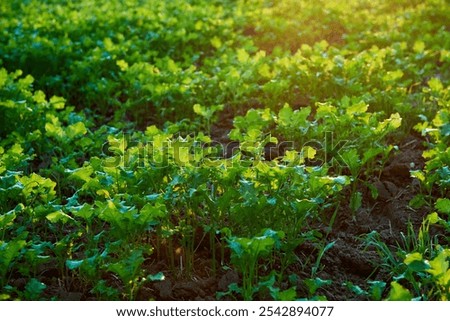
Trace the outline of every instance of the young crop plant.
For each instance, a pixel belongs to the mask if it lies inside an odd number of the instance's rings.
[[[403,275],[398,277],[397,281],[404,279],[409,281],[412,289],[410,290],[402,288],[402,292],[401,300],[407,300],[409,298],[416,298],[424,300],[435,300],[448,301],[449,299],[450,288],[449,249],[438,246],[435,251],[431,260],[424,259],[421,253],[416,252],[407,254],[405,258],[404,263],[407,267],[406,271]],[[391,292],[387,300],[392,299],[395,288],[395,284],[391,284]]]
[[[145,270],[141,268],[145,260],[143,254],[143,250],[141,249],[131,248],[128,255],[122,255],[121,259],[115,262],[106,264],[106,270],[117,275],[123,283],[125,289],[124,294],[128,300],[135,300],[138,290],[144,283],[152,281],[159,281],[164,280],[164,276],[161,272],[154,275],[145,275]]]
[[[207,107],[203,106],[199,104],[195,104],[193,107],[194,112],[201,117],[202,117],[202,125],[205,129],[208,134],[212,133],[211,132],[211,127],[212,123],[214,123],[216,119],[214,118],[217,118],[215,114],[220,111],[223,110],[224,106],[222,105],[215,105]]]
[[[260,290],[260,269],[264,266],[260,264],[260,259],[264,258],[268,264],[271,259],[273,250],[280,250],[282,240],[284,236],[283,232],[277,232],[270,229],[267,229],[258,235],[251,238],[239,237],[228,235],[226,240],[231,251],[231,262],[242,274],[242,285],[239,287],[236,283],[229,286],[230,291],[221,295],[230,294],[234,292],[241,295],[244,300],[251,300],[255,294]],[[230,234],[230,230],[224,232]]]
[[[21,3],[14,1],[7,6],[2,17],[5,35],[0,47],[3,64],[36,76],[38,88],[66,97],[70,104],[84,108],[93,108],[103,116],[109,116],[112,108],[119,121],[134,114],[134,121],[141,124],[149,119],[148,115],[156,110],[165,115],[153,115],[160,120],[175,115],[180,118],[192,114],[183,108],[174,108],[178,104],[187,108],[200,90],[195,90],[196,84],[201,88],[204,79],[202,71],[196,71],[206,58],[233,46],[244,39],[238,39],[235,29],[239,24],[240,11],[231,3],[212,3],[203,0],[194,4],[177,1],[170,2],[164,1],[146,0],[144,4],[136,0],[125,3],[115,0],[95,8],[85,1],[66,5],[63,9],[50,2],[24,6],[17,10]],[[149,76],[147,72],[133,66],[157,66],[159,71]],[[27,22],[16,29],[16,18]],[[40,35],[35,34],[35,25],[42,25]],[[129,73],[129,69],[138,69],[133,78]],[[51,28],[48,21],[54,21]],[[183,16],[180,12],[189,13]]]
[[[420,132],[423,136],[429,138],[426,145],[427,149],[423,152],[423,156],[426,160],[425,168],[422,170],[411,171],[411,176],[419,180],[426,198],[420,195],[416,196],[414,200],[417,207],[425,202],[429,202],[434,193],[441,197],[448,197],[448,189],[450,186],[450,148],[448,147],[450,142],[450,121],[449,86],[445,87],[438,78],[433,78],[428,83],[428,87],[422,90],[429,95],[428,100],[432,102],[439,108],[431,121],[424,115],[420,115],[423,122],[415,126],[415,129]]]
[[[0,300],[64,300],[76,296],[83,300],[203,299],[215,296],[214,289],[220,288],[217,298],[297,300],[343,299],[343,295],[372,300],[448,300],[450,148],[450,122],[449,95],[450,55],[448,25],[449,8],[445,0],[409,1],[367,1],[245,0],[225,1],[113,0],[93,5],[93,0],[62,1],[0,1],[0,283]],[[361,286],[358,282],[364,271],[349,271],[346,253],[333,251],[363,242],[380,255],[380,265]],[[372,261],[372,251],[360,252],[361,262]],[[387,197],[373,182],[391,186]],[[235,281],[226,289],[229,275]]]
[[[438,224],[442,224],[446,227],[446,221],[440,218],[436,212],[434,212],[426,217],[423,221],[418,233],[416,235],[413,228],[409,228],[408,236],[403,235],[402,243],[398,244],[395,252],[379,239],[379,235],[375,233],[371,233],[366,237],[367,246],[374,246],[379,254],[383,261],[382,268],[389,272],[394,280],[390,285],[390,291],[387,300],[448,300],[448,296],[450,285],[449,252],[447,248],[441,244],[438,236],[432,237],[430,230],[430,226]],[[437,208],[441,208],[441,203],[439,203]]]

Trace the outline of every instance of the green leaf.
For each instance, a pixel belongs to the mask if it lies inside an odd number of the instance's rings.
[[[433,78],[428,81],[428,85],[432,91],[437,92],[441,92],[439,91],[443,90],[443,85],[439,78]]]
[[[264,63],[258,67],[258,73],[263,77],[271,79],[272,78],[272,74],[270,70],[270,66],[268,64]]]
[[[385,131],[391,131],[400,127],[401,126],[402,118],[401,118],[399,113],[394,113],[396,114],[391,114],[390,118],[386,119],[378,124],[376,131],[378,133],[382,133]]]
[[[450,136],[450,123],[449,123],[442,125],[440,128],[440,130],[441,136],[446,137]]]
[[[387,299],[389,301],[411,301],[413,297],[412,296],[409,290],[406,289],[401,285],[395,281],[394,281],[392,282],[391,283],[391,289],[389,295]]]
[[[92,206],[86,203],[84,203],[80,208],[79,206],[75,212],[72,208],[72,213],[75,217],[79,217],[84,219],[87,221],[89,221],[93,215],[94,213]]]
[[[450,199],[444,198],[446,199],[440,198],[436,201],[436,202],[435,206],[438,211],[445,214],[450,215]]]
[[[396,114],[391,114],[390,118],[386,120],[388,121],[391,128],[396,129],[400,127],[401,126],[402,118],[401,118],[399,113],[394,113]]]
[[[370,289],[371,299],[374,300],[378,301],[381,300],[383,292],[386,286],[386,282],[380,281],[370,281],[368,282],[370,285]]]
[[[144,196],[144,199],[147,201],[155,201],[161,198],[161,194],[155,193],[153,194],[151,194]]]
[[[422,194],[416,194],[409,202],[409,206],[410,206],[415,209],[417,209],[427,204],[427,202],[425,196]]]
[[[207,113],[205,107],[204,107],[199,104],[195,104],[193,107],[193,111],[197,114],[201,116],[206,117],[207,115]]]
[[[409,264],[415,261],[422,261],[422,254],[421,254],[417,252],[413,253],[407,254],[404,260],[404,263],[408,265]]]
[[[276,300],[283,301],[294,301],[297,297],[296,287],[292,287],[286,290],[282,291],[281,291],[276,294]]]
[[[34,93],[33,98],[34,102],[36,102],[38,104],[42,104],[46,103],[46,97],[44,92],[40,90],[38,90]]]
[[[290,164],[291,165],[296,165],[302,163],[302,160],[299,153],[297,151],[293,150],[287,150],[285,153],[284,157],[283,155],[283,161]]]
[[[425,43],[422,41],[416,41],[413,46],[413,51],[417,53],[423,53],[425,49]]]
[[[240,63],[244,63],[248,61],[249,59],[249,55],[246,51],[245,49],[238,49],[237,52],[237,58]]]
[[[448,256],[445,251],[441,251],[436,258],[434,258],[430,263],[431,268],[426,271],[431,274],[435,277],[439,277],[445,275],[449,268],[449,264],[448,259],[447,261]]]
[[[5,301],[10,300],[10,295],[8,294],[2,294],[4,293],[0,294],[0,301]]]
[[[362,196],[361,192],[356,192],[351,195],[350,202],[350,208],[354,211],[358,210],[361,207],[362,203]]]
[[[345,286],[355,294],[358,296],[367,296],[368,294],[368,292],[364,290],[359,286],[354,284],[351,282],[347,282],[346,281]]]
[[[240,258],[242,257],[244,253],[244,249],[242,245],[242,244],[246,244],[250,241],[249,239],[239,238],[234,237],[228,240],[228,247],[230,248],[232,257]]]
[[[302,154],[304,158],[310,159],[314,159],[315,156],[317,152],[313,147],[307,146],[302,149]]]
[[[295,206],[296,211],[302,215],[303,215],[309,212],[314,209],[318,206],[317,202],[307,199],[298,200],[298,199],[294,202],[293,206]]]
[[[428,222],[430,224],[434,224],[444,221],[439,217],[438,213],[434,212],[429,214],[428,214],[426,218],[426,222]]]
[[[83,122],[78,122],[74,124],[68,126],[66,130],[67,136],[71,139],[76,138],[74,137],[85,135],[87,132],[87,130]]]
[[[211,38],[210,42],[213,47],[217,49],[218,49],[222,46],[222,42],[221,39],[216,36],[212,37],[214,38]]]
[[[335,245],[336,241],[331,241],[333,242],[329,242],[326,246],[321,249],[318,256],[317,255],[316,261],[313,267],[312,268],[312,275],[315,275],[319,269],[320,263],[325,252],[329,250]]]
[[[397,81],[403,77],[404,73],[400,70],[396,70],[394,71],[389,71],[383,76],[383,80],[387,82],[393,83],[393,82]]]
[[[45,124],[45,128],[47,135],[47,136],[56,138],[57,140],[62,141],[65,137],[65,133],[61,126],[59,124],[47,123]]]
[[[379,192],[375,185],[371,184],[372,183],[365,182],[365,185],[369,188],[371,195],[371,196],[373,199],[377,199],[379,195]]]
[[[93,179],[92,178],[91,176],[94,172],[94,169],[89,165],[73,170],[65,169],[66,173],[70,173],[69,179],[70,178],[75,178],[84,181],[84,182],[88,182]]]
[[[283,108],[281,109],[280,110],[278,114],[278,124],[282,126],[287,126],[291,123],[293,112],[292,108],[287,104],[284,104]]]
[[[14,210],[2,215],[0,215],[0,230],[5,228],[13,223],[16,217],[16,212],[15,214]]]
[[[23,240],[15,240],[7,242],[0,241],[0,277],[5,275],[9,269],[10,265],[16,257],[20,255],[20,251],[26,246],[26,242]]]
[[[348,177],[344,176],[336,176],[338,177],[334,177],[333,180],[335,182],[342,185],[346,185],[349,181]]]
[[[416,253],[411,253],[406,255],[404,262],[408,267],[411,270],[417,272],[422,272],[430,268],[430,266],[427,261],[422,259],[422,254],[415,252]]]
[[[384,150],[384,148],[378,147],[376,148],[371,148],[364,152],[363,156],[363,160],[362,161],[364,164],[368,162],[370,160],[374,158],[378,155],[382,153]]]
[[[29,176],[24,176],[19,178],[19,182],[24,186],[22,192],[26,198],[31,197],[37,195],[39,195],[44,202],[48,202],[54,199],[56,194],[55,188],[57,184],[50,179],[42,177],[37,174],[33,173]]]
[[[337,108],[333,106],[328,103],[317,103],[318,109],[317,107],[316,115],[317,119],[321,119],[329,117],[335,118],[338,113],[337,110]]]
[[[349,168],[351,172],[354,177],[356,176],[361,166],[361,162],[358,153],[356,149],[353,149],[346,151],[340,155]]]
[[[74,219],[60,210],[61,211],[56,211],[47,215],[46,217],[51,223],[55,223],[59,222],[66,223],[69,221],[73,221]]]
[[[367,104],[363,101],[361,101],[347,108],[346,113],[347,115],[351,115],[364,113],[366,112],[368,108],[368,104]]]
[[[164,204],[158,203],[154,205],[147,203],[147,205],[146,203],[142,209],[141,208],[140,214],[138,217],[138,221],[142,222],[143,223],[147,222],[149,223],[158,221],[166,217],[167,215],[167,210]]]
[[[47,287],[44,283],[41,282],[34,278],[33,278],[26,284],[25,289],[25,298],[28,300],[38,300],[42,293]]]
[[[157,274],[149,275],[145,278],[149,281],[161,281],[165,280],[165,276],[164,276],[163,272],[158,272]]]
[[[277,121],[280,127],[286,127],[290,130],[300,130],[305,133],[308,128],[309,124],[307,119],[311,112],[311,107],[305,107],[298,110],[293,111],[287,102],[279,112]]]
[[[309,295],[312,296],[316,293],[318,289],[324,286],[333,284],[331,280],[324,280],[318,277],[315,278],[313,278],[304,280],[304,282],[308,289]]]
[[[133,250],[129,256],[123,259],[118,262],[114,263],[108,265],[108,270],[118,275],[124,284],[128,285],[135,280],[134,279],[139,276],[140,271],[139,270],[144,261],[143,253],[142,250]]]
[[[110,194],[108,190],[104,189],[100,189],[96,191],[96,194],[105,198],[108,199],[110,198]]]
[[[65,99],[61,97],[56,96],[52,96],[50,99],[50,102],[55,109],[64,109],[65,105]]]
[[[3,68],[1,68],[0,71],[0,89],[5,85],[8,80],[8,75],[7,71]]]
[[[120,68],[121,71],[125,71],[127,70],[129,66],[127,62],[126,61],[121,59],[121,60],[116,61],[116,65]]]
[[[84,262],[84,260],[66,260],[66,265],[69,270],[73,270],[79,268]]]
[[[161,132],[158,128],[158,127],[154,125],[150,125],[152,126],[147,127],[145,133],[145,135],[151,138],[152,137],[156,135],[161,134]]]

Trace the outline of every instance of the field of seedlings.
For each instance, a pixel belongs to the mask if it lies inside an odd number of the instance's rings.
[[[450,6],[447,0],[276,0],[1,0],[0,5],[0,300],[450,300]]]

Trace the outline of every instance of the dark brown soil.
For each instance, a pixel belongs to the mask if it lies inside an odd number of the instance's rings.
[[[416,210],[409,206],[409,202],[419,191],[419,183],[410,177],[409,170],[423,168],[422,149],[421,141],[414,137],[408,137],[400,147],[399,152],[391,158],[381,174],[380,179],[374,177],[371,181],[378,191],[378,199],[373,199],[368,190],[361,190],[364,196],[362,208],[353,216],[349,208],[341,208],[337,216],[335,223],[329,236],[329,241],[336,241],[335,245],[325,254],[322,262],[323,269],[319,274],[320,278],[333,280],[333,286],[325,292],[329,300],[339,300],[360,299],[351,292],[344,286],[344,282],[350,282],[363,288],[368,285],[367,281],[379,280],[389,283],[392,279],[377,267],[380,262],[380,258],[374,248],[366,248],[362,238],[369,233],[376,231],[380,236],[380,240],[393,248],[401,243],[401,233],[406,234],[408,223],[412,224],[416,232],[420,226],[424,217],[429,213],[429,209],[423,208]]]

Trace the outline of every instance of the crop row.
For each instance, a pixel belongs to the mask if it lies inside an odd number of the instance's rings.
[[[195,272],[198,253],[207,261],[212,275],[220,274],[225,266],[238,270],[241,280],[216,296],[252,299],[268,291],[272,300],[297,300],[299,275],[288,273],[293,265],[305,266],[303,255],[313,268],[301,282],[307,289],[307,299],[327,299],[319,290],[333,283],[318,277],[322,258],[335,243],[329,237],[340,209],[348,207],[354,219],[363,205],[363,186],[376,200],[379,192],[374,184],[391,156],[401,151],[397,143],[409,135],[421,135],[425,143],[425,168],[411,167],[411,176],[420,183],[421,192],[412,198],[410,207],[432,209],[418,229],[409,225],[403,243],[394,248],[385,244],[375,230],[364,237],[366,246],[377,250],[388,280],[372,282],[369,290],[352,289],[371,299],[448,299],[450,280],[449,258],[450,208],[450,161],[449,42],[445,1],[407,2],[322,2],[322,7],[306,1],[284,1],[270,4],[263,0],[241,1],[112,1],[98,6],[92,1],[12,1],[1,3],[0,68],[0,299],[35,299],[59,297],[48,289],[57,283],[67,290],[73,287],[98,299],[137,299],[143,286],[179,274],[190,278]],[[226,140],[216,133],[227,113],[232,114]],[[304,244],[314,244],[314,253],[298,253]],[[164,269],[154,270],[158,262],[164,262]],[[235,148],[228,152],[229,139]],[[431,232],[438,225],[440,233]]]

